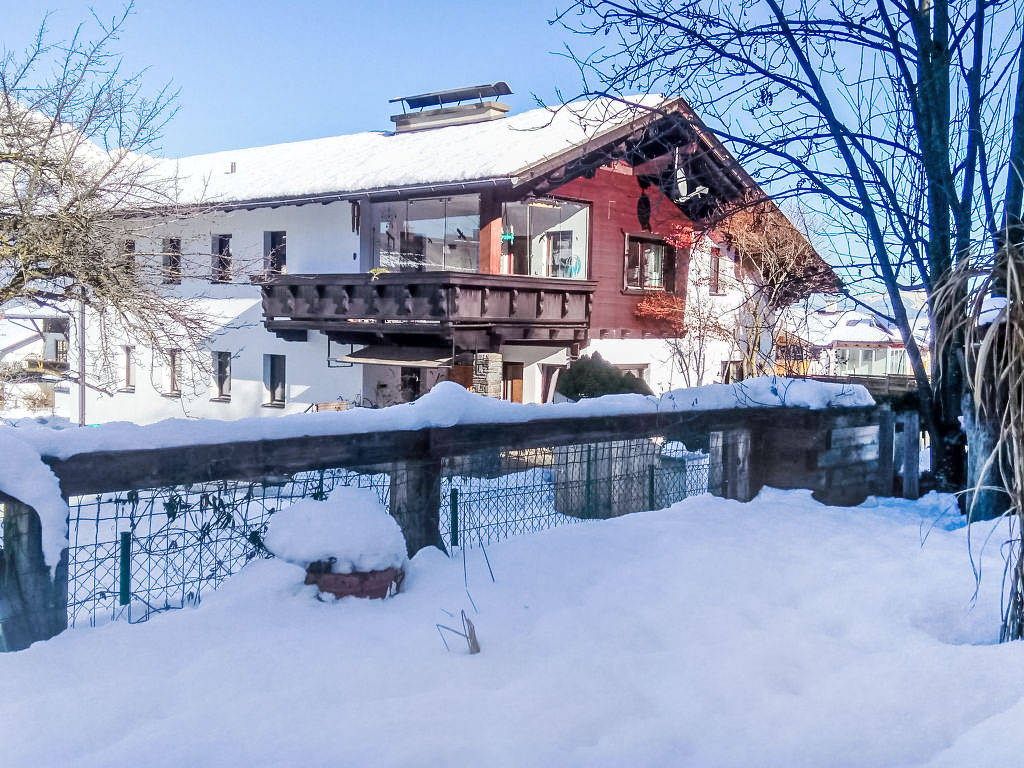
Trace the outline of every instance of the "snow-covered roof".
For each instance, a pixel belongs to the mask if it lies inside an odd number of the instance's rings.
[[[42,332],[44,321],[61,315],[58,309],[51,307],[39,307],[22,301],[12,301],[5,305],[0,313],[0,357],[36,341],[43,341]]]
[[[658,114],[650,110],[670,104],[663,96],[630,96],[630,103],[604,98],[570,104],[560,108],[540,108],[499,120],[405,133],[368,132],[187,157],[164,161],[159,172],[179,179],[179,202],[184,204],[274,200],[337,194],[356,196],[374,191],[493,181],[517,181],[521,174],[547,160],[585,145],[598,143],[609,134]]]
[[[41,341],[42,337],[39,330],[27,322],[0,319],[0,358],[7,354],[20,348],[34,341]]]
[[[898,332],[888,327],[878,318],[866,312],[849,310],[845,311],[818,311],[792,318],[787,325],[786,331],[816,346],[825,347],[836,345],[876,344],[895,345],[902,345],[902,339]]]
[[[884,326],[878,318],[866,313],[855,311],[846,311],[840,318],[830,335],[831,343],[847,343],[902,344],[899,334]]]

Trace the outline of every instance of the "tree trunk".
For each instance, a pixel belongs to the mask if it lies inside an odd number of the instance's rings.
[[[35,510],[17,501],[9,500],[4,503],[3,532],[3,546],[0,552],[0,651],[13,651],[22,650],[37,641],[49,639],[67,628],[68,575],[68,550],[64,549],[58,564],[52,570],[44,562],[41,538],[41,522]]]

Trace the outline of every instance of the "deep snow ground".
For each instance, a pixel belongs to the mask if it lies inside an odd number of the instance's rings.
[[[468,584],[477,612],[466,595],[462,560],[425,550],[412,561],[403,593],[390,601],[317,602],[298,568],[277,560],[253,563],[197,608],[170,612],[141,625],[77,629],[18,654],[0,655],[0,765],[6,766],[679,766],[1001,766],[1018,764],[1024,745],[1024,644],[994,645],[998,632],[1002,529],[977,553],[991,528],[975,526],[972,544],[983,569],[977,600],[965,529],[945,530],[957,521],[941,514],[946,500],[933,495],[918,503],[887,500],[852,509],[821,507],[805,492],[766,491],[750,505],[699,496],[666,509],[522,536],[487,548],[496,581],[492,584],[480,550],[467,552]],[[434,624],[456,625],[462,608],[476,624],[483,652],[471,657],[453,636],[447,652]]]

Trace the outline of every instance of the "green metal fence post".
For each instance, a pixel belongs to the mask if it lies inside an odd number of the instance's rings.
[[[648,510],[652,510],[656,508],[655,493],[655,466],[651,464],[648,468],[649,473],[648,482]]]
[[[584,518],[591,518],[591,502],[592,490],[591,486],[592,478],[592,469],[591,465],[592,457],[592,446],[588,445],[587,448],[586,471],[585,490]]]
[[[450,544],[453,548],[459,546],[459,512],[458,508],[459,498],[459,493],[457,488],[452,488],[450,492]]]
[[[130,601],[131,583],[131,543],[132,533],[123,531],[120,535],[120,558],[119,581],[119,604],[123,606],[128,605]]]

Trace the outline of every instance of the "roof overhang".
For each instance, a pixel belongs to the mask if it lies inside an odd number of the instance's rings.
[[[677,149],[681,151],[680,159],[686,163],[686,174],[709,189],[711,195],[675,203],[693,221],[701,221],[724,204],[735,203],[750,197],[766,198],[757,184],[682,98],[667,101],[656,107],[636,105],[637,117],[556,154],[522,168],[513,175],[513,183],[517,189],[546,193],[576,178],[593,176],[597,168],[618,161],[624,161],[634,168],[647,165],[656,158],[663,157]],[[668,169],[669,176],[675,173],[676,167]]]

